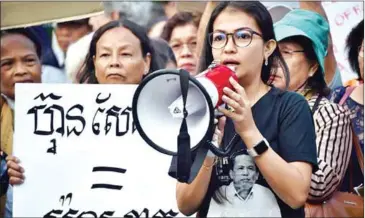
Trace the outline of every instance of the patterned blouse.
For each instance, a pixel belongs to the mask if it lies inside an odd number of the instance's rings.
[[[359,140],[360,146],[363,153],[364,151],[364,106],[360,104],[355,101],[349,96],[344,103],[344,107],[351,112],[351,120],[355,133]],[[350,183],[350,172],[352,169],[352,176],[353,174],[352,183],[353,186],[358,186],[364,182],[364,178],[359,165],[354,147],[352,151],[350,164],[345,176],[341,189],[341,191],[353,192],[353,188]],[[339,87],[332,92],[331,97],[331,101],[338,103],[346,92],[346,87]]]

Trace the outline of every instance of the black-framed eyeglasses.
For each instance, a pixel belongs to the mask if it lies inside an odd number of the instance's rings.
[[[232,36],[233,43],[238,47],[242,47],[240,48],[247,47],[252,41],[253,35],[257,35],[261,37],[263,36],[261,34],[256,32],[249,28],[242,28],[237,30],[232,33],[225,33],[220,31],[216,31],[209,34],[209,43],[211,47],[216,49],[220,49],[226,46],[228,42],[228,36]]]

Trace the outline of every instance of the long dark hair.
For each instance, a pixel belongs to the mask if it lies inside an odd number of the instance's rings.
[[[358,61],[359,49],[363,41],[364,37],[364,20],[363,20],[357,24],[352,30],[348,36],[346,42],[346,47],[348,50],[348,59],[350,63],[351,68],[357,73],[359,79],[361,80],[365,79],[361,77],[359,63]]]
[[[259,28],[262,33],[262,37],[265,43],[271,39],[276,40],[273,27],[273,22],[270,14],[266,8],[263,4],[257,1],[233,1],[231,2],[223,2],[219,3],[212,13],[212,14],[207,26],[206,33],[203,46],[202,55],[200,59],[199,68],[198,72],[202,72],[210,65],[213,60],[213,57],[211,47],[209,43],[209,35],[213,30],[213,24],[215,20],[218,16],[225,8],[230,7],[237,9],[246,13],[253,17],[258,25]],[[281,67],[283,69],[284,75],[286,78],[286,87],[288,87],[289,81],[289,76],[288,69],[283,58],[282,57],[277,46],[268,59],[268,65],[263,64],[261,71],[261,78],[264,83],[270,84],[274,81],[270,80],[270,75],[274,74],[275,76],[277,67]]]
[[[155,50],[156,55],[156,59],[159,63],[160,66],[162,66],[162,68],[166,68],[166,66],[171,60],[176,66],[177,64],[176,58],[175,56],[172,49],[169,45],[164,39],[160,38],[155,38],[157,39],[151,39],[151,42]]]
[[[144,28],[133,22],[124,18],[123,20],[113,21],[110,22],[101,27],[95,32],[91,41],[89,51],[86,57],[84,64],[79,73],[80,79],[80,83],[98,84],[98,82],[95,73],[95,68],[93,58],[96,53],[96,45],[98,41],[105,32],[111,29],[120,27],[124,27],[128,29],[140,40],[141,44],[142,54],[144,59],[149,52],[151,56],[150,68],[148,73],[158,70],[159,66],[155,60],[155,52],[148,37]]]
[[[324,75],[325,72],[322,72],[322,69],[319,65],[316,71],[313,75],[314,76],[309,77],[307,81],[307,88],[309,88],[311,93],[316,93],[322,96],[327,96],[329,95],[331,90],[328,87],[325,80]],[[308,38],[303,36],[293,36],[285,39],[280,42],[291,42],[299,44],[303,49],[306,59],[312,64],[316,63],[319,64],[319,63],[318,59],[314,50],[312,41]]]
[[[206,33],[203,46],[202,55],[200,59],[199,68],[198,72],[201,72],[208,68],[213,60],[212,49],[209,43],[209,35],[213,30],[213,24],[216,19],[225,8],[231,7],[239,10],[246,13],[252,17],[253,17],[262,33],[262,37],[265,43],[266,42],[272,39],[276,40],[274,32],[273,23],[272,19],[270,14],[266,8],[263,4],[257,1],[235,1],[231,2],[220,2],[217,6],[213,11],[209,21],[206,29]],[[270,84],[274,81],[269,80],[271,75],[276,73],[277,67],[281,67],[286,78],[286,87],[288,87],[289,81],[289,76],[288,69],[284,60],[277,46],[273,52],[268,59],[267,67],[264,63],[262,66],[261,73],[261,77],[262,81],[266,84]],[[213,200],[220,204],[225,200],[226,200],[224,196],[219,190],[215,190],[213,194]]]

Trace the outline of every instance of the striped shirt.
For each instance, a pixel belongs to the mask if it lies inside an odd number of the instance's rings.
[[[352,146],[352,136],[351,127],[350,112],[338,104],[332,103],[327,98],[322,98],[316,110],[313,115],[313,119],[315,124],[317,152],[317,157],[319,170],[312,174],[311,181],[311,185],[308,200],[322,201],[328,198],[338,189],[345,174],[350,158]],[[313,95],[308,102],[311,109],[312,109],[318,96],[319,95]]]

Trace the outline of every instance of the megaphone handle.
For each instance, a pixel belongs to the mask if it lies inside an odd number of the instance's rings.
[[[211,141],[207,141],[207,142],[210,151],[211,150],[216,156],[223,157],[229,155],[233,148],[234,147],[230,145],[233,143],[231,143],[227,146],[228,150],[227,148],[226,150],[224,145],[222,148],[217,148]],[[215,110],[215,119],[219,120],[220,118],[224,116],[224,114],[220,112],[216,109]],[[213,127],[214,131],[217,127],[218,125],[218,122],[216,123],[214,123]],[[228,108],[227,104],[224,104],[224,106],[227,110]]]
[[[225,115],[217,110],[219,109],[215,109],[214,114],[215,118],[218,119],[222,117],[223,116]],[[229,110],[229,108],[227,104],[223,104],[217,107],[222,107],[223,105],[225,109]]]
[[[227,146],[222,145],[224,146],[222,148],[218,148],[210,141],[207,142],[209,146],[209,148],[216,156],[221,157],[225,157],[230,155],[233,150],[234,146],[239,142],[240,138],[236,133],[234,136]]]

